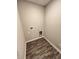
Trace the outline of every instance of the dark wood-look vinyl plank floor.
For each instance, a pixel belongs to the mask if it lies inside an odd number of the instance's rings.
[[[61,59],[61,54],[53,47],[43,38],[39,38],[41,39],[36,40],[26,43],[27,44],[26,51],[26,59]]]

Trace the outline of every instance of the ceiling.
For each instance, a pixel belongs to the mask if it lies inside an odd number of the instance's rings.
[[[24,0],[27,1],[37,4],[44,6],[48,4],[51,0]]]

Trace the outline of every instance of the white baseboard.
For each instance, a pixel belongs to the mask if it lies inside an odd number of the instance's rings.
[[[26,42],[24,45],[25,50],[24,48],[24,59],[26,59]]]
[[[40,36],[42,37],[38,37],[31,40],[26,41],[25,43],[31,42],[32,41],[37,40],[44,37],[45,36]]]
[[[53,44],[45,37],[44,37],[49,43],[51,45],[61,54],[60,48],[59,50],[54,44]]]

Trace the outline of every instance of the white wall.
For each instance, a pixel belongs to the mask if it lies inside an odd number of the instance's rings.
[[[31,3],[27,2],[20,2],[22,3],[19,2],[18,4],[19,10],[21,17],[21,18],[23,25],[25,36],[27,41],[31,39],[39,37],[39,31],[42,30],[43,30],[43,26],[44,22],[43,24],[44,16],[44,7]],[[33,30],[30,30],[30,27],[34,27]]]
[[[31,3],[27,2],[18,2],[19,11],[21,18],[21,19],[23,26],[24,32],[26,39],[26,41],[30,40],[34,38],[39,37],[39,34],[38,34],[41,29],[44,31],[45,28],[45,33],[46,34],[42,34],[47,38],[56,46],[60,49],[61,45],[60,47],[61,43],[61,30],[60,15],[60,1],[54,0],[56,1],[52,1],[46,8],[45,10],[44,7]],[[35,28],[32,30],[30,30],[31,25],[33,27]],[[44,26],[45,24],[45,27]]]
[[[24,59],[24,54],[25,50],[24,45],[25,39],[22,26],[19,15],[17,12],[17,59]]]
[[[61,23],[60,14],[60,1],[54,0],[56,1],[52,1],[46,8],[46,12],[45,21],[45,37],[49,39],[54,45],[60,49],[61,45],[60,47],[61,43],[61,25],[60,21]]]

